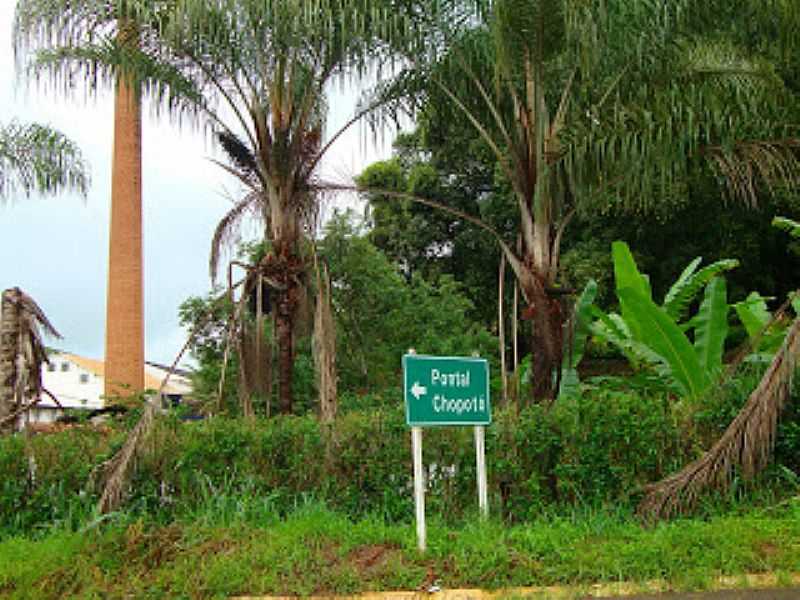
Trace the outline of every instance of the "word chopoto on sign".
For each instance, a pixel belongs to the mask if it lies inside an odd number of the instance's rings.
[[[486,359],[459,357],[443,357],[407,354],[403,358],[404,386],[407,422],[412,426],[435,425],[488,425],[491,421],[488,368]]]

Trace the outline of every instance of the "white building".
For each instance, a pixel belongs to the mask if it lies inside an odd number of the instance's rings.
[[[55,352],[49,355],[50,364],[43,365],[42,374],[43,386],[55,399],[44,393],[40,402],[29,413],[29,421],[40,423],[54,422],[67,410],[83,410],[90,411],[104,408],[107,404],[103,396],[104,388],[104,362],[62,352]],[[162,397],[174,404],[191,392],[191,384],[185,372],[171,374],[162,392]],[[145,389],[154,392],[159,390],[169,370],[155,365],[147,364],[144,369]]]

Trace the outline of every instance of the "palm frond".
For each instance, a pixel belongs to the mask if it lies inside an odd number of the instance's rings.
[[[206,107],[202,88],[203,82],[196,79],[169,56],[159,56],[114,37],[103,37],[74,46],[56,46],[38,51],[26,67],[26,74],[29,81],[47,84],[64,96],[69,97],[82,90],[92,97],[102,90],[112,89],[120,73],[124,74],[145,98],[149,99],[155,114],[164,111],[176,120],[189,119],[193,124],[199,113],[205,110],[213,114],[211,107]]]
[[[28,197],[33,193],[51,194],[69,190],[86,195],[90,181],[87,165],[78,147],[61,133],[44,125],[13,123],[0,127],[0,200],[7,198],[19,191]]]
[[[259,194],[255,192],[250,192],[234,205],[232,209],[220,220],[215,229],[211,245],[211,251],[209,261],[209,271],[212,282],[216,280],[221,255],[224,247],[238,241],[238,232],[242,221],[248,213],[253,214],[257,217],[262,216],[258,210],[260,199]]]
[[[135,458],[141,452],[144,442],[153,428],[157,408],[150,402],[146,402],[141,416],[134,428],[128,435],[123,446],[104,466],[105,483],[98,506],[99,513],[105,514],[115,511],[121,506],[127,493],[131,474],[135,466]]]
[[[39,331],[40,326],[50,336],[60,338],[60,336],[36,302],[28,295],[18,288],[9,288],[0,295],[0,432],[13,430],[13,425],[18,415],[23,413],[38,402],[43,391],[41,371],[42,364],[48,362],[46,350]]]
[[[719,440],[702,456],[678,472],[659,482],[645,487],[646,495],[638,507],[638,513],[648,520],[667,518],[692,505],[706,489],[726,487],[735,473],[740,472],[746,478],[751,478],[768,464],[774,445],[778,419],[789,396],[800,350],[800,319],[795,319],[785,338],[783,345],[775,355],[769,367],[741,410]]]
[[[733,147],[712,146],[704,149],[705,154],[709,157],[715,170],[723,181],[730,197],[742,198],[752,206],[756,206],[759,190],[763,188],[773,191],[777,188],[796,188],[800,182],[800,131],[798,136],[779,140],[747,140],[736,143]]]

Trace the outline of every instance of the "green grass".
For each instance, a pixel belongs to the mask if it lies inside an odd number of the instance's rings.
[[[116,520],[78,532],[53,530],[33,538],[15,537],[0,541],[0,596],[14,598],[222,598],[238,594],[341,594],[372,590],[415,589],[435,583],[445,587],[479,587],[491,589],[516,586],[583,585],[601,582],[667,580],[675,589],[704,589],[720,576],[759,572],[776,572],[789,582],[789,574],[800,571],[800,500],[788,501],[777,508],[745,511],[698,520],[679,520],[644,529],[630,515],[612,511],[578,511],[565,515],[551,515],[523,525],[508,526],[493,520],[469,519],[457,527],[434,521],[429,526],[428,553],[418,553],[413,524],[387,524],[377,518],[353,521],[318,504],[304,505],[282,520],[254,498],[231,507],[229,499],[208,513],[165,525],[119,515]]]

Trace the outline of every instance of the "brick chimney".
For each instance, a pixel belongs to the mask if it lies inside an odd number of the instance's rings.
[[[144,386],[143,258],[142,243],[141,107],[137,91],[120,76],[117,83],[115,102],[109,261],[106,316],[105,396],[122,394],[126,395],[142,391]]]

